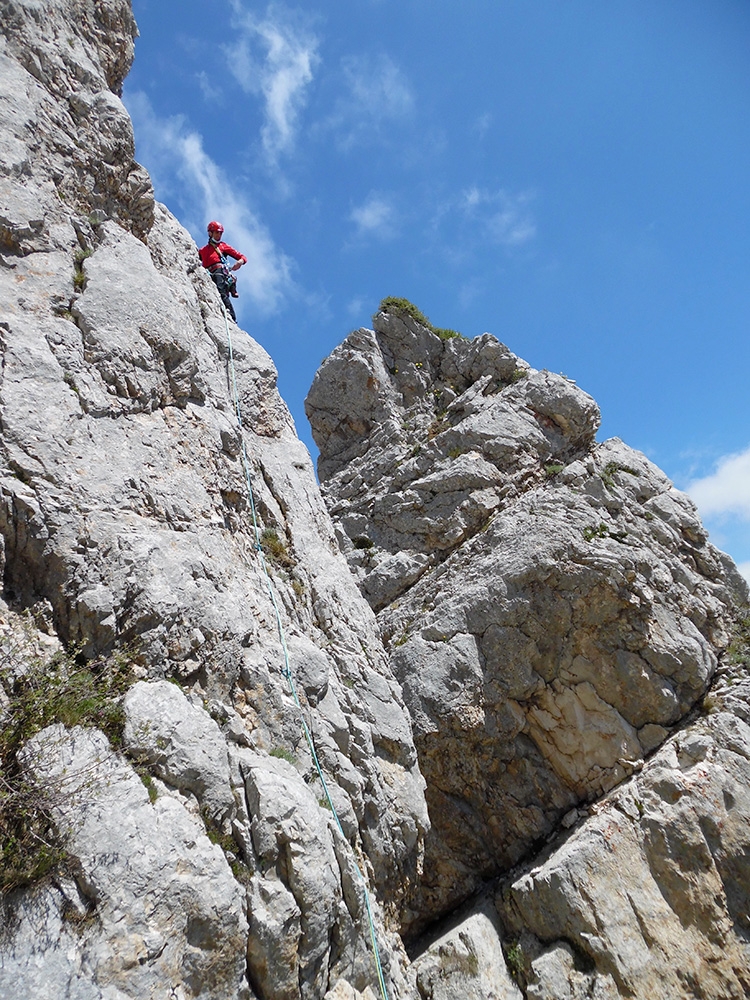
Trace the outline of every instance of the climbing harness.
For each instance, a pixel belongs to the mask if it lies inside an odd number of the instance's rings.
[[[226,255],[221,255],[221,262],[208,267],[208,271],[213,277],[219,273],[222,277],[230,294],[237,298],[236,287],[237,281],[234,275],[230,273],[227,263]]]
[[[221,262],[213,265],[207,268],[219,292],[223,308],[232,318],[236,323],[236,316],[230,297],[237,297],[236,284],[236,279],[229,269],[226,263],[226,257],[222,255]]]
[[[306,722],[293,677],[282,619],[261,541],[249,463],[244,438],[244,430],[237,386],[232,340],[226,306],[222,303],[228,346],[232,389],[235,412],[240,431],[241,455],[255,538],[255,547],[260,559],[270,600],[275,614],[279,639],[283,654],[285,675],[298,712],[307,744],[333,818],[344,841],[348,843],[321,767],[310,730]],[[369,893],[365,876],[358,862],[354,858],[354,865],[362,885],[372,947],[382,1000],[389,1000],[380,955]]]

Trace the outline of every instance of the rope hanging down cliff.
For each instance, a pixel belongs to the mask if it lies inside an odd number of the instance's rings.
[[[255,547],[260,559],[266,582],[268,592],[275,614],[279,639],[283,654],[285,676],[298,711],[303,731],[329,807],[337,827],[345,842],[347,841],[318,758],[311,733],[306,721],[293,678],[282,619],[261,542],[261,535],[258,523],[251,475],[244,437],[244,430],[237,386],[232,340],[226,307],[222,303],[228,346],[231,383],[235,413],[240,430],[241,454],[255,540]],[[389,1000],[381,962],[369,892],[364,874],[355,858],[355,867],[362,885],[372,947],[382,1000]]]

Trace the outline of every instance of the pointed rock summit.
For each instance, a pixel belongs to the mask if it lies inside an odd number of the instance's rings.
[[[325,497],[359,586],[375,610],[412,719],[432,824],[426,847],[425,872],[413,904],[417,926],[523,859],[561,824],[569,827],[606,793],[632,775],[685,719],[707,691],[733,630],[736,604],[747,601],[747,587],[730,560],[711,545],[692,504],[652,463],[617,439],[596,443],[599,414],[594,400],[564,376],[533,370],[488,333],[471,341],[436,330],[405,300],[385,300],[370,330],[356,330],[323,362],[305,403],[320,453],[318,467]]]

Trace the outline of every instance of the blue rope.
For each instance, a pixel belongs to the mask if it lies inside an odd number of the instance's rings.
[[[242,460],[255,538],[255,548],[259,555],[266,582],[268,593],[275,613],[280,644],[283,652],[285,676],[298,711],[306,740],[332,815],[344,842],[348,843],[321,767],[310,730],[307,724],[291,670],[289,654],[281,616],[261,541],[249,463],[245,444],[243,423],[237,387],[232,340],[226,308],[222,302],[229,352],[229,358],[235,413],[240,431]],[[380,955],[369,893],[364,874],[355,858],[355,868],[361,880],[369,925],[371,944],[376,966],[379,985],[383,1000],[389,1000]]]

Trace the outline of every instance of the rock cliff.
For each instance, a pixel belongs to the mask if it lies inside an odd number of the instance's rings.
[[[213,283],[198,265],[194,242],[152,195],[145,171],[133,162],[132,126],[117,94],[131,60],[135,27],[129,2],[25,2],[2,3],[4,36],[0,58],[0,283],[2,336],[0,522],[3,544],[3,678],[6,724],[17,721],[22,692],[49,679],[73,699],[82,663],[105,676],[115,655],[128,661],[135,681],[124,700],[125,726],[110,737],[63,723],[64,710],[21,749],[5,747],[5,786],[19,767],[35,788],[47,788],[52,822],[64,833],[68,874],[7,895],[0,995],[67,997],[322,997],[340,981],[364,990],[373,974],[358,862],[371,885],[387,980],[398,997],[404,961],[397,931],[407,889],[420,870],[427,815],[409,719],[369,607],[361,597],[339,550],[306,451],[277,392],[275,366],[262,348],[235,328],[234,362],[259,522],[299,697],[344,833],[332,823],[287,681],[276,619],[258,553],[242,465],[241,440],[228,373],[227,330]]]
[[[0,617],[0,816],[3,925],[0,935],[0,997],[332,1000],[744,996],[748,988],[750,692],[735,612],[746,591],[731,562],[710,545],[690,503],[643,457],[616,440],[597,445],[595,402],[565,378],[532,370],[493,337],[441,339],[419,315],[396,305],[377,314],[374,331],[358,330],[324,363],[308,398],[326,503],[277,387],[274,364],[262,348],[226,320],[190,237],[153,195],[147,173],[134,161],[132,127],[118,95],[132,57],[135,25],[128,0],[0,0],[0,530],[3,577]],[[384,977],[378,982],[367,912],[371,913]],[[229,369],[231,331],[241,426]],[[243,456],[248,458],[257,528],[247,487]]]
[[[412,895],[410,936],[496,877],[503,882],[496,903],[518,975],[529,997],[630,996],[743,997],[748,986],[745,849],[746,700],[737,690],[732,713],[691,721],[724,656],[746,588],[730,561],[710,545],[692,504],[645,457],[616,440],[594,442],[599,416],[595,402],[566,377],[533,370],[489,334],[470,341],[435,329],[409,302],[385,300],[371,330],[355,330],[321,366],[305,404],[320,453],[319,476],[353,572],[375,611],[411,717],[430,815],[423,876]],[[508,884],[507,873],[560,835],[566,846]]]

